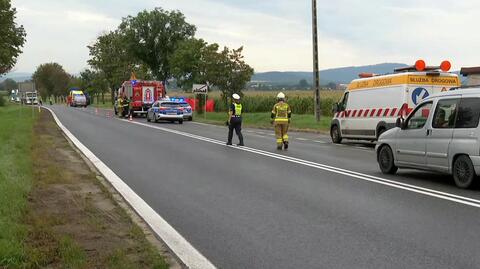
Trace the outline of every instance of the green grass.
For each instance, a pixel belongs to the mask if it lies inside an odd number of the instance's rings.
[[[86,254],[70,237],[66,236],[60,240],[59,255],[62,261],[65,268],[86,268]]]
[[[27,209],[27,197],[32,185],[32,167],[31,150],[33,134],[33,126],[36,116],[36,111],[32,112],[31,108],[24,107],[13,105],[8,105],[4,107],[0,107],[0,267],[14,268],[19,267],[25,262],[25,257],[24,240],[27,235],[27,227],[22,224],[22,218]]]
[[[321,117],[321,121],[317,123],[314,115],[303,115],[293,114],[292,117],[290,127],[293,130],[304,130],[324,132],[328,131],[330,127],[331,117]],[[270,124],[271,118],[270,117],[271,113],[245,113],[243,116],[243,126],[247,127],[262,128],[273,128],[271,122]],[[224,124],[229,116],[225,112],[208,112],[205,119],[204,114],[194,114],[194,121],[215,124]]]
[[[93,102],[89,105],[93,107],[104,108],[108,108],[112,109],[113,107],[113,105],[111,103],[111,99],[109,98],[105,98],[105,103],[103,103],[100,99],[100,102],[97,102],[96,98],[94,98]]]

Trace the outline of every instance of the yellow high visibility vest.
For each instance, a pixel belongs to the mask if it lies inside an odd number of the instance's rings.
[[[235,112],[234,110],[235,114],[233,115],[237,116],[241,116],[242,112],[242,104],[240,104],[234,103],[235,108]]]
[[[272,112],[275,116],[275,122],[288,122],[288,114],[292,113],[291,112],[290,106],[286,103],[279,103],[275,104],[273,109]]]

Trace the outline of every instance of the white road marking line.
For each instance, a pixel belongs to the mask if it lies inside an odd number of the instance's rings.
[[[359,179],[366,181],[383,185],[412,192],[428,196],[450,201],[478,208],[480,208],[480,200],[470,198],[453,194],[408,184],[357,172],[349,170],[322,164],[283,155],[248,147],[239,147],[227,146],[235,149],[245,151],[273,158],[319,169]],[[184,132],[137,122],[132,122],[135,124],[175,134],[180,135],[215,144],[221,145],[225,145],[225,143],[221,141]]]
[[[206,126],[211,127],[223,128],[222,126],[218,125],[216,125],[204,123],[192,121],[190,123],[198,125]]]
[[[317,140],[314,141],[314,142],[322,144],[327,144],[328,142]]]
[[[74,136],[60,121],[52,109],[45,108],[51,112],[58,126],[74,144],[95,166],[112,185],[153,230],[168,246],[188,268],[209,269],[215,269],[216,267],[196,249],[150,206],[139,196],[119,177]],[[137,124],[137,122],[130,122]]]
[[[365,150],[369,150],[370,151],[374,149],[372,148],[359,146],[355,146],[352,148],[355,148]]]
[[[303,141],[309,141],[309,139],[301,138],[296,138],[296,140]]]

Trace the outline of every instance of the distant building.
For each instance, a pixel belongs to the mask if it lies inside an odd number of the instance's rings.
[[[346,90],[348,86],[348,84],[337,84],[336,90]]]
[[[466,76],[467,78],[467,85],[465,86],[469,86],[480,85],[480,67],[470,67],[466,68],[461,68],[461,72],[460,70],[461,75]]]

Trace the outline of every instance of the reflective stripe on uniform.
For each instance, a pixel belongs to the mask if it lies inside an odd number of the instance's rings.
[[[288,117],[289,113],[291,113],[289,105],[286,103],[276,103],[274,107],[272,111],[272,112],[275,116],[274,122],[288,122]]]

